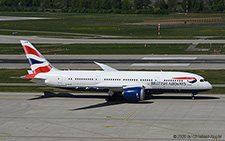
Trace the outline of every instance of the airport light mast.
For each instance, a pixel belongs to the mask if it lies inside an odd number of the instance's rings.
[[[186,0],[186,10],[185,15],[188,15],[188,0]]]

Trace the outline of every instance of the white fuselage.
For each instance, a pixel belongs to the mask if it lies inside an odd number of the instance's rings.
[[[204,78],[198,75],[190,73],[180,72],[176,72],[142,71],[85,71],[79,70],[81,71],[51,71],[47,73],[40,73],[35,76],[35,78],[44,78],[43,83],[49,86],[58,87],[62,88],[75,89],[84,88],[88,90],[94,88],[97,90],[100,89],[104,89],[115,92],[121,92],[124,87],[131,86],[137,86],[142,87],[150,93],[153,92],[159,93],[168,92],[189,92],[193,93],[208,90],[213,88],[210,83],[204,80]],[[196,80],[194,83],[190,78],[192,78]]]

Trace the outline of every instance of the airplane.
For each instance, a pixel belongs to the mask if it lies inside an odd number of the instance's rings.
[[[194,99],[194,96],[200,92],[205,91],[212,89],[212,85],[205,79],[199,75],[185,72],[154,71],[120,71],[102,63],[94,62],[104,70],[98,71],[100,70],[60,70],[51,65],[43,55],[28,41],[24,40],[20,40],[30,65],[31,70],[28,70],[28,75],[22,76],[20,77],[28,80],[38,83],[53,87],[72,90],[93,91],[101,91],[108,92],[110,98],[116,95],[121,95],[128,101],[134,101],[136,102],[145,100],[147,94],[177,93],[192,93],[192,99]]]

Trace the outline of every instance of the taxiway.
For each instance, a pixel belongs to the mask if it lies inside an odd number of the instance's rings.
[[[56,68],[61,69],[101,69],[93,62],[95,61],[106,64],[117,69],[122,69],[126,70],[133,69],[162,70],[190,70],[205,69],[212,70],[225,69],[225,55],[44,55]],[[23,69],[21,68],[29,69],[29,64],[25,55],[0,55],[0,59],[1,69]]]
[[[88,140],[95,141],[108,140],[129,140],[133,141],[156,140],[160,141],[169,140],[207,140],[212,141],[216,139],[219,141],[225,140],[225,95],[197,95],[195,100],[191,99],[190,95],[173,94],[159,95],[153,96],[152,99],[137,103],[129,103],[124,101],[106,102],[105,100],[106,94],[102,93],[61,93],[57,94],[47,93],[44,96],[43,93],[22,93],[0,92],[0,140],[3,139],[7,141],[34,141],[38,140],[53,141]]]

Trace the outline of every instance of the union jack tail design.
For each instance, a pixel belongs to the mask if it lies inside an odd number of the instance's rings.
[[[24,40],[20,40],[21,43],[25,52],[27,58],[30,64],[30,68],[31,68],[33,74],[44,73],[46,73],[50,71],[55,68],[44,58],[44,56],[28,41]]]

